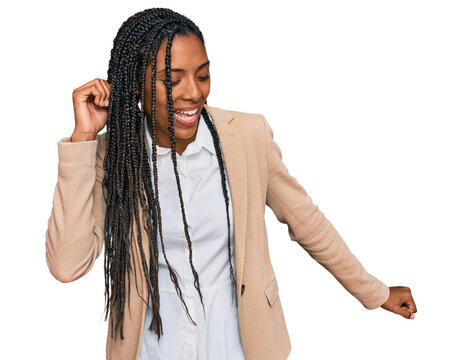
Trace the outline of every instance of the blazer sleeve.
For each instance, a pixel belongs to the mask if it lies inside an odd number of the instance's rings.
[[[267,148],[268,180],[266,203],[272,210],[280,223],[288,224],[288,232],[291,240],[295,241],[315,260],[331,273],[341,284],[352,295],[366,308],[370,310],[380,307],[389,299],[389,287],[373,276],[369,274],[348,247],[334,227],[295,178],[290,175],[282,160],[281,150],[273,138],[273,132],[265,117],[261,114],[264,124]]]
[[[88,273],[101,252],[104,238],[104,221],[106,206],[102,194],[102,181],[104,173],[102,166],[104,155],[101,142],[101,135],[97,135],[94,141],[70,142],[70,137],[62,138],[58,141],[58,178],[54,190],[51,215],[48,221],[48,227],[46,231],[46,263],[52,275],[61,282],[69,282],[74,281]]]

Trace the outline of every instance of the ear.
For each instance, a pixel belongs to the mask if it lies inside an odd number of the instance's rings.
[[[138,96],[139,98],[140,92],[137,82],[135,85],[136,85],[136,93]]]

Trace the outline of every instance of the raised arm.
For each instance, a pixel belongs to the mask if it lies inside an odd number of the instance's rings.
[[[102,249],[104,234],[105,203],[102,194],[102,180],[104,174],[102,164],[104,157],[104,134],[97,136],[95,140],[74,142],[69,142],[69,137],[60,139],[58,143],[58,179],[54,190],[52,211],[46,232],[46,261],[51,274],[58,280],[62,282],[70,282],[76,280],[89,272]]]
[[[290,173],[282,161],[281,151],[273,138],[273,132],[265,117],[262,114],[265,130],[268,160],[268,185],[266,203],[272,210],[280,222],[288,225],[288,230],[291,240],[295,241],[308,252],[310,256],[330,272],[342,285],[350,293],[367,309],[374,309],[379,307],[387,301],[390,291],[389,287],[367,272],[362,265],[348,247],[334,227],[314,203],[305,190]]]

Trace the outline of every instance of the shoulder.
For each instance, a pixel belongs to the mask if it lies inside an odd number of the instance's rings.
[[[241,138],[247,155],[252,158],[258,163],[262,164],[266,163],[266,156],[267,150],[268,128],[265,116],[259,113],[253,112],[246,112],[215,107],[207,107],[206,109],[215,121],[224,123],[223,126],[227,126],[238,129]]]
[[[225,109],[220,107],[205,105],[206,110],[210,114],[214,121],[224,122],[230,126],[239,128],[245,131],[250,131],[254,130],[258,132],[263,129],[264,116],[260,113],[237,111],[239,110]]]

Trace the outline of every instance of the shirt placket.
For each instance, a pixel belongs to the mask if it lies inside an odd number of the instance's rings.
[[[194,279],[189,261],[189,249],[186,236],[184,229],[183,219],[180,208],[179,217],[177,221],[178,225],[178,229],[184,250],[183,273],[185,288],[183,297],[193,321],[195,319],[195,302],[193,294],[194,286]],[[188,225],[188,230],[191,239],[191,227],[188,220],[190,218],[189,213],[190,185],[190,179],[187,173],[185,161],[185,157],[177,156],[177,162],[183,199],[184,208]],[[184,319],[185,342],[184,343],[184,359],[197,359],[196,332],[196,328],[194,324],[192,324],[186,316]]]

